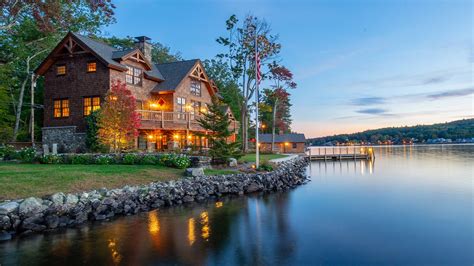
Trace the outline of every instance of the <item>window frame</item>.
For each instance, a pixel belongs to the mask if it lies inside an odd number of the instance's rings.
[[[126,74],[125,72],[126,77],[125,79],[126,83],[133,86],[137,86],[141,87],[143,83],[144,70],[140,68],[134,66],[128,65],[126,65],[127,69]],[[139,79],[139,82],[137,83],[136,84],[136,79]],[[137,71],[141,72],[137,75]],[[130,77],[130,82],[129,80]]]
[[[190,110],[191,120],[193,120],[195,119],[195,115],[198,115],[198,117],[201,113],[201,109],[202,103],[199,101],[194,100],[190,100]]]
[[[186,98],[184,97],[176,97],[176,103],[178,115],[178,119],[183,120],[186,118],[186,114],[185,116],[186,110]]]
[[[297,147],[297,143],[296,142],[292,142],[292,149],[296,149]]]
[[[65,76],[67,73],[67,69],[66,64],[58,64],[60,65],[56,65],[56,76]],[[59,69],[62,68],[64,68],[64,73],[59,73]]]
[[[57,98],[53,99],[53,119],[62,119],[69,118],[70,116],[70,105],[69,98]],[[56,116],[56,110],[59,110],[59,116]],[[59,102],[59,106],[57,109],[56,105],[56,102]],[[67,110],[67,115],[63,114],[65,113],[65,110]],[[67,102],[67,106],[64,106],[64,103]]]
[[[190,89],[190,91],[191,95],[192,95],[200,97],[202,96],[202,85],[200,80],[195,78],[191,78]]]
[[[83,96],[82,105],[82,112],[84,117],[89,116],[92,112],[97,110],[100,109],[101,105],[101,97],[97,95],[93,95],[95,96]],[[86,102],[87,98],[90,102],[90,106],[86,106]],[[98,99],[98,105],[94,105],[94,99]],[[87,107],[87,111],[86,113],[86,109]]]
[[[89,73],[96,73],[97,71],[97,62],[95,61],[89,61],[88,63],[87,61],[86,68],[86,72]],[[91,71],[89,67],[91,64],[95,65],[94,66],[94,69],[92,70]]]

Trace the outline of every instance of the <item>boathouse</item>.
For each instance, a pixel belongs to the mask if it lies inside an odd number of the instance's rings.
[[[285,153],[304,153],[306,145],[306,139],[304,134],[298,133],[290,133],[288,134],[281,134],[275,135],[274,148],[274,152]],[[271,152],[272,140],[272,134],[259,134],[260,150],[263,152]]]

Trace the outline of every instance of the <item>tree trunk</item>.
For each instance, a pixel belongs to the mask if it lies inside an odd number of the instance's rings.
[[[32,74],[31,83],[31,102],[30,100],[31,108],[31,115],[30,119],[31,137],[32,147],[35,147],[35,125],[34,98],[35,89],[36,85],[36,81],[38,77],[34,74]]]
[[[19,129],[19,125],[21,116],[21,112],[23,103],[24,94],[27,83],[30,76],[29,77],[30,67],[30,61],[31,59],[32,58],[28,57],[26,63],[26,71],[27,75],[24,80],[22,84],[20,89],[20,93],[18,101],[18,104],[16,112],[15,124],[12,141],[15,142],[17,139],[17,137]]]
[[[18,101],[18,105],[16,109],[16,115],[14,131],[12,140],[15,141],[17,140],[17,137],[19,129],[19,125],[21,116],[21,112],[22,108],[25,89],[29,78],[30,78],[30,63],[32,59],[44,52],[48,50],[44,49],[43,50],[36,52],[34,55],[27,57],[26,62],[26,77],[22,84],[20,91],[19,99]]]

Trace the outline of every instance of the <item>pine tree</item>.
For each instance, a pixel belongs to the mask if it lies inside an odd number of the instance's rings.
[[[240,149],[240,143],[228,141],[233,133],[229,128],[230,128],[231,121],[226,111],[229,108],[214,96],[211,106],[210,104],[206,113],[202,114],[202,118],[198,119],[198,122],[202,128],[212,132],[208,137],[210,145],[209,155],[211,156],[214,163],[226,163],[231,158],[238,158],[242,156]]]

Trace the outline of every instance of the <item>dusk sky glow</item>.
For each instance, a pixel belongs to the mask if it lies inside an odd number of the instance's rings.
[[[274,33],[278,33],[282,44],[281,63],[294,72],[298,88],[291,92],[293,122],[292,129],[312,137],[353,132],[382,127],[437,123],[474,117],[474,88],[472,75],[474,59],[473,38],[473,1],[332,1],[206,1],[155,1],[151,0],[135,1],[118,0],[116,4],[116,23],[104,29],[104,34],[122,37],[145,35],[172,48],[173,52],[179,51],[185,59],[199,58],[203,60],[225,51],[215,40],[218,36],[225,35],[225,20],[234,13],[240,18],[250,13],[267,20],[272,26]]]

